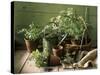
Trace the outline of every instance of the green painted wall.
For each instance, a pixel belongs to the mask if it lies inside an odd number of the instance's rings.
[[[22,2],[15,2],[14,5],[14,21],[15,31],[16,40],[20,42],[23,42],[23,35],[19,34],[16,33],[18,30],[24,27],[27,27],[31,22],[32,24],[32,20],[35,24],[39,24],[41,26],[46,25],[50,19],[50,18],[58,15],[60,13],[58,12],[67,8],[71,7],[75,9],[76,9],[76,13],[79,15],[82,15],[84,18],[85,14],[85,11],[86,7],[88,8],[87,20],[88,22],[92,27],[90,30],[90,37],[92,37],[93,44],[94,46],[96,45],[97,37],[97,7],[95,6],[85,6],[72,5],[54,4],[38,3]]]

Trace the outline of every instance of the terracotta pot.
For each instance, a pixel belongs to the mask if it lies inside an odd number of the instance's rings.
[[[25,39],[24,38],[26,46],[28,52],[30,53],[37,48],[37,42]]]
[[[50,66],[56,66],[62,64],[60,62],[60,58],[56,56],[52,55],[50,55],[49,67]]]
[[[73,39],[71,39],[71,43],[74,45],[80,45],[81,43],[81,39],[77,40]],[[84,45],[90,42],[90,39],[89,38],[85,39],[87,38],[83,38],[82,45]]]
[[[51,50],[53,50],[53,55],[56,56],[61,57],[63,54],[63,46],[57,46],[59,47],[55,47]]]
[[[72,39],[69,38],[65,39],[65,44],[71,44],[71,40]]]
[[[81,44],[81,40],[76,40],[72,39],[71,41],[72,45],[80,45]]]

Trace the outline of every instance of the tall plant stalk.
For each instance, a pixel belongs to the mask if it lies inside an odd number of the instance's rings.
[[[87,7],[85,10],[85,22],[83,21],[84,24],[86,29],[84,29],[84,31],[82,35],[81,44],[80,45],[80,49],[78,53],[79,56],[81,54],[81,50],[83,42],[83,40],[85,33],[87,29],[86,23],[87,19]],[[79,62],[79,59],[78,60]]]

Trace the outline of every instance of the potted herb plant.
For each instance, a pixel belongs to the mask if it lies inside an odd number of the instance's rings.
[[[72,8],[68,8],[67,10],[61,11],[59,25],[62,27],[60,27],[62,31],[63,31],[69,35],[67,36],[70,36],[72,43],[72,44],[80,44],[80,40],[82,39],[82,35],[83,37],[87,29],[87,24],[83,18],[82,16],[76,15],[76,13],[74,9]],[[73,43],[73,41],[74,41],[74,42]],[[76,41],[76,42],[75,43],[75,41]],[[79,43],[77,43],[77,42],[78,42]]]
[[[39,26],[34,24],[35,23],[31,23],[28,28],[25,28],[21,29],[18,33],[23,33],[24,34],[24,38],[28,52],[32,52],[33,49],[36,49],[38,43],[37,40],[38,36],[39,38],[39,33],[40,31]]]
[[[62,40],[64,38],[65,39],[64,35],[65,36],[66,36],[67,39],[70,40],[69,43],[71,40],[72,45],[81,45],[85,39],[86,38],[85,34],[86,35],[88,28],[87,29],[87,24],[83,17],[79,15],[78,16],[76,12],[73,8],[69,8],[66,10],[64,10],[60,12],[60,14],[56,17],[51,18],[51,20],[47,26],[46,27],[47,29],[45,33],[46,35],[44,36],[48,37],[52,37],[57,36],[58,37],[62,37]],[[60,41],[58,40],[57,39],[58,42],[57,43]]]
[[[48,65],[48,50],[43,50],[45,51],[41,52],[37,49],[33,51],[32,54],[32,58],[34,61],[36,66],[39,67],[47,67]]]
[[[60,49],[61,47],[63,48],[61,45],[58,45],[58,42],[59,42],[59,36],[61,37],[62,34],[61,34],[61,32],[59,31],[59,25],[58,25],[58,22],[56,17],[53,17],[50,19],[49,23],[44,27],[43,32],[44,33],[44,39],[45,39],[45,41],[47,41],[48,42],[48,47],[51,53],[52,53],[51,51],[53,51],[54,56],[61,56],[62,54],[63,49]],[[57,45],[58,45],[58,46]]]

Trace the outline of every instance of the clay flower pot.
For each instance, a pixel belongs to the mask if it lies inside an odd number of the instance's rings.
[[[61,57],[63,53],[63,46],[58,46],[56,47],[55,47],[51,50],[53,50],[53,55],[56,56]]]
[[[81,44],[81,40],[77,40],[73,39],[71,41],[72,45],[80,45]]]
[[[58,56],[50,55],[49,64],[49,66],[56,66],[62,64],[60,62],[60,58]]]
[[[30,40],[24,39],[25,41],[26,47],[28,52],[31,53],[32,51],[32,41]]]
[[[30,53],[37,48],[37,42],[35,41],[24,39],[25,41],[26,47],[28,52]]]

